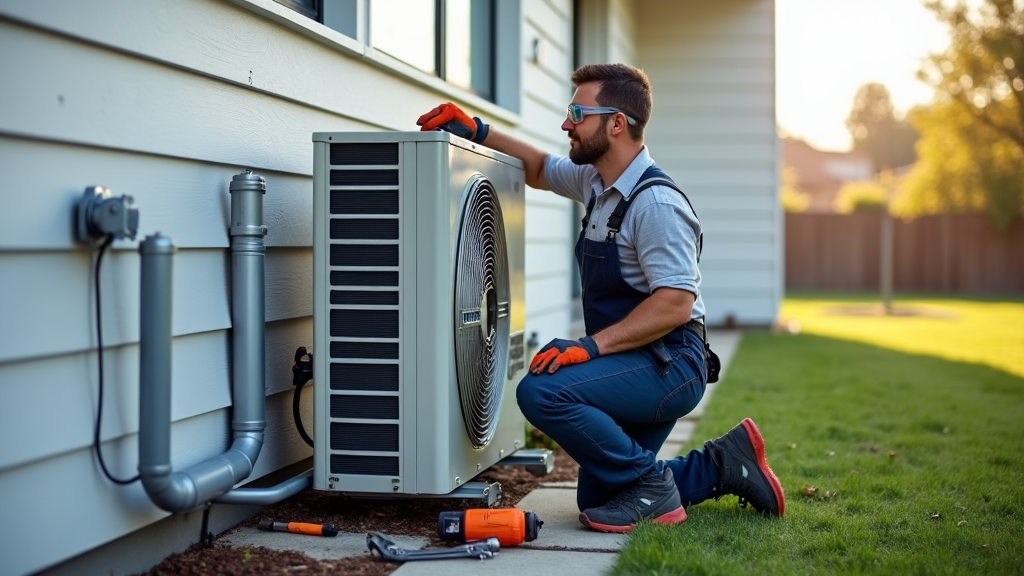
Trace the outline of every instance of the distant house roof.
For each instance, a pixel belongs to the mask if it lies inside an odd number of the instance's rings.
[[[782,154],[783,166],[792,168],[797,176],[795,187],[800,191],[809,195],[812,203],[807,207],[807,212],[824,213],[834,212],[833,203],[840,188],[847,182],[867,180],[874,176],[874,168],[869,155],[859,152],[835,152],[819,150],[802,140],[791,138],[783,138]]]

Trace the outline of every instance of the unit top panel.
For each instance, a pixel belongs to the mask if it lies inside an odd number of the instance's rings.
[[[390,132],[314,132],[312,136],[312,142],[337,143],[358,143],[443,142],[490,158],[518,168],[524,168],[522,161],[482,145],[466,140],[444,131],[429,131],[425,132],[415,131],[406,132],[402,131],[392,131]]]

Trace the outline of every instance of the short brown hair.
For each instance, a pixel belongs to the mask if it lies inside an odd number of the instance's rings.
[[[578,68],[572,75],[572,81],[575,87],[588,82],[600,82],[600,87],[597,97],[598,105],[618,108],[635,120],[636,124],[628,127],[631,138],[635,141],[642,140],[645,127],[650,118],[653,107],[650,82],[646,74],[641,70],[625,64],[590,64]]]

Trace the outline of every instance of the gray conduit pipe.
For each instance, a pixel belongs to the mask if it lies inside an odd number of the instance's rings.
[[[230,504],[271,505],[298,493],[312,485],[312,478],[313,470],[309,469],[301,474],[272,487],[260,488],[236,488],[215,499],[215,503]]]
[[[265,297],[264,274],[265,253],[263,215],[264,179],[248,170],[235,176],[231,183],[232,314],[232,391],[233,395],[232,444],[225,453],[177,472],[173,471],[170,461],[171,387],[171,336],[172,260],[175,247],[169,238],[157,234],[146,238],[141,245],[140,419],[139,446],[139,470],[143,485],[151,500],[162,509],[172,512],[190,511],[216,500],[238,503],[268,503],[267,498],[283,499],[309,485],[309,477],[299,476],[271,489],[239,489],[235,497],[228,496],[234,485],[250,475],[262,446],[265,426]]]

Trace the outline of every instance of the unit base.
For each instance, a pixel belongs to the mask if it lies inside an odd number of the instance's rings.
[[[350,492],[340,492],[345,496],[370,499],[445,499],[478,500],[489,507],[500,501],[502,493],[502,489],[499,483],[475,482],[467,482],[450,493],[444,494],[406,494],[384,493]]]

